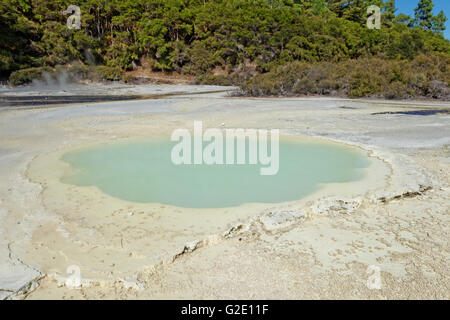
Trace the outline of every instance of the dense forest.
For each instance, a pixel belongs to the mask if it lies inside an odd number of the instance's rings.
[[[354,97],[379,96],[402,98],[417,96],[444,98],[449,95],[450,75],[450,42],[443,37],[446,19],[444,12],[433,15],[433,0],[419,0],[413,17],[398,13],[393,0],[161,0],[1,0],[0,5],[0,76],[14,84],[22,84],[42,75],[43,71],[54,72],[63,66],[81,77],[89,77],[93,72],[104,79],[130,81],[123,73],[138,68],[195,76],[199,83],[239,84],[244,94],[259,95],[298,94],[336,94]],[[81,8],[81,29],[69,29],[66,24],[69,14],[64,13],[71,4]],[[381,29],[367,28],[367,7],[374,4],[381,8]]]

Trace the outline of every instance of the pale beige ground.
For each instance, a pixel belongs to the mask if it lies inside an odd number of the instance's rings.
[[[449,104],[416,102],[407,104],[331,99],[254,99],[232,98],[218,94],[154,100],[19,110],[11,108],[0,110],[0,221],[0,296],[33,299],[59,298],[70,299],[221,298],[290,299],[349,298],[362,299],[411,298],[450,299],[449,245],[450,115],[444,114],[423,117],[402,115],[372,115],[376,112],[421,108],[449,108]],[[94,143],[112,142],[116,140],[155,137],[180,127],[191,128],[193,120],[202,120],[210,127],[280,128],[283,133],[330,143],[346,143],[367,152],[374,160],[364,181],[345,185],[331,185],[307,199],[277,206],[256,204],[221,210],[186,210],[167,206],[135,204],[114,199],[93,188],[83,188],[61,184],[59,178],[66,165],[58,159],[61,154],[72,148]],[[67,268],[72,265],[80,266],[83,288],[71,289],[65,286]],[[381,290],[370,290],[366,284],[369,265],[381,269]]]

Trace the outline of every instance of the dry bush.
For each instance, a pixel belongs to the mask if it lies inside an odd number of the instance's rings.
[[[391,60],[381,57],[375,57],[363,58],[334,63],[326,62],[312,64],[296,61],[277,68],[267,73],[253,77],[253,78],[240,86],[243,94],[254,96],[307,94],[345,96],[352,98],[371,97],[394,99],[403,99],[415,97],[425,97],[437,99],[449,99],[450,65],[450,57],[445,55],[439,56],[421,54],[411,61],[405,60]]]

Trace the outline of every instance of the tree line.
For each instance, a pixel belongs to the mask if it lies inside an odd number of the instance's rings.
[[[443,37],[446,19],[444,12],[433,15],[433,0],[419,0],[413,18],[397,12],[394,0],[355,0],[349,1],[329,0],[86,0],[3,0],[0,4],[0,73],[3,78],[9,77],[14,71],[32,68],[38,73],[41,67],[48,68],[70,64],[76,61],[86,66],[92,65],[103,66],[104,78],[118,78],[122,72],[141,66],[154,70],[190,74],[203,79],[218,70],[228,75],[246,72],[251,75],[270,72],[284,65],[297,61],[312,64],[325,62],[336,63],[375,56],[387,60],[414,60],[419,54],[450,55],[450,42]],[[367,9],[369,5],[378,5],[382,10],[382,26],[380,30],[371,30],[366,27]],[[66,25],[67,16],[62,13],[73,3],[81,8],[81,30],[70,30]]]

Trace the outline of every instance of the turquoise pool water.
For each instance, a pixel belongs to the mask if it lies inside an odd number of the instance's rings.
[[[107,144],[66,153],[61,159],[70,164],[70,169],[65,172],[61,180],[62,182],[79,186],[95,186],[107,194],[120,199],[142,203],[159,203],[187,208],[220,208],[236,206],[247,203],[277,203],[298,200],[314,192],[324,183],[340,183],[356,181],[364,177],[362,168],[368,167],[371,161],[364,155],[353,149],[334,145],[280,141],[279,151],[280,159],[278,174],[271,176],[260,176],[260,165],[174,165],[171,160],[171,151],[175,143],[169,141],[147,141]]]

